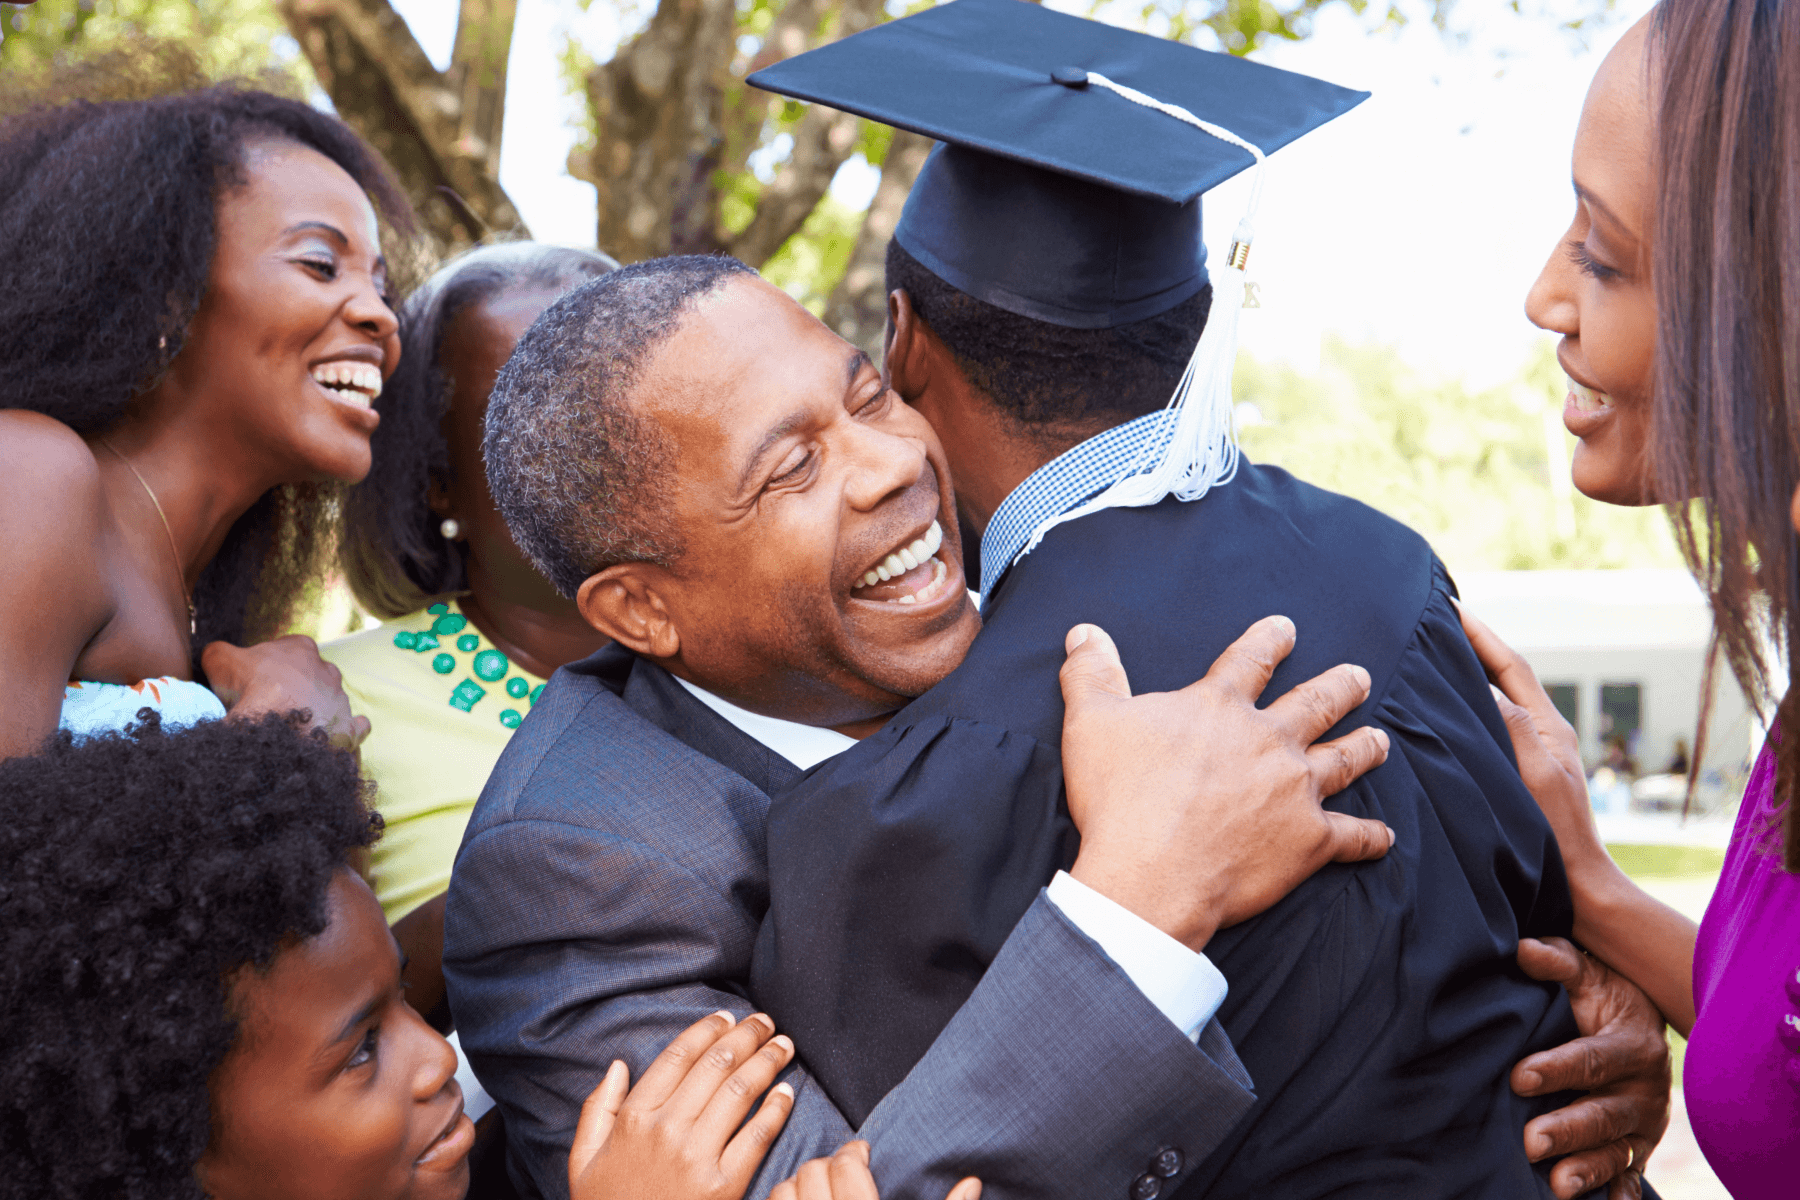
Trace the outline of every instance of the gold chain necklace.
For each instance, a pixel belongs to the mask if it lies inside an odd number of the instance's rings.
[[[95,439],[127,466],[151,500],[165,530],[177,571],[177,579],[189,617],[190,637],[197,632],[196,610],[185,582],[185,575],[178,547],[165,513],[155,493],[139,471],[126,457],[103,438]]]

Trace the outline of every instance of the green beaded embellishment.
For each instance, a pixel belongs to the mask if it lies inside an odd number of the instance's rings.
[[[470,679],[465,679],[457,685],[451,694],[449,701],[450,705],[465,712],[471,711],[475,703],[484,697],[487,692]]]
[[[515,729],[522,723],[522,717],[516,710],[510,708],[502,710],[499,716],[500,723],[508,729]]]
[[[393,644],[398,648],[405,650],[412,650],[416,643],[417,635],[410,631],[402,631],[395,634]]]
[[[447,614],[438,617],[433,624],[432,632],[443,635],[449,635],[458,633],[467,625],[467,619],[459,614]]]
[[[442,615],[448,612],[448,605],[443,602],[440,602],[429,605],[426,611],[434,616],[438,615]]]
[[[504,677],[508,669],[508,660],[501,651],[490,649],[477,654],[473,661],[473,671],[476,676],[486,682],[496,682]]]
[[[442,675],[448,674],[455,669],[455,659],[450,653],[439,653],[432,661],[433,670]]]
[[[475,633],[465,634],[458,638],[456,644],[458,649],[464,652],[473,652],[479,647],[479,638]]]
[[[422,652],[438,648],[439,640],[434,634],[428,632],[418,634],[415,639],[414,646],[415,651]]]
[[[531,690],[530,695],[530,704],[534,707],[538,701],[546,685],[540,684]]]
[[[530,690],[530,686],[524,678],[516,676],[506,681],[505,689],[508,695],[516,699],[524,698]]]

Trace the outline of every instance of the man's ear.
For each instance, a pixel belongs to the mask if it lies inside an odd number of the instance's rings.
[[[913,308],[909,294],[903,289],[895,289],[888,294],[886,368],[890,386],[909,404],[923,393],[930,377],[927,347],[922,323]]]
[[[578,589],[576,600],[579,611],[591,627],[638,654],[655,660],[675,657],[681,645],[672,614],[659,591],[664,577],[662,569],[653,564],[637,562],[613,565],[587,578]]]

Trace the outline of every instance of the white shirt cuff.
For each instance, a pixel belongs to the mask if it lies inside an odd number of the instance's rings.
[[[1227,997],[1227,980],[1204,954],[1192,950],[1126,908],[1060,870],[1047,888],[1048,899],[1082,932],[1095,941],[1151,1003],[1190,1039],[1196,1039]]]

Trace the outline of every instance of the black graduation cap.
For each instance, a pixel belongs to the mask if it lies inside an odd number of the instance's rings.
[[[1295,73],[1061,13],[1019,0],[955,0],[776,63],[747,80],[762,89],[824,104],[940,140],[916,182],[894,236],[921,264],[963,292],[1001,308],[1066,327],[1101,329],[1148,318],[1193,296],[1207,281],[1198,196],[1255,162],[1253,154],[1093,81],[1095,77],[1184,110],[1270,152],[1349,110],[1368,95]]]

